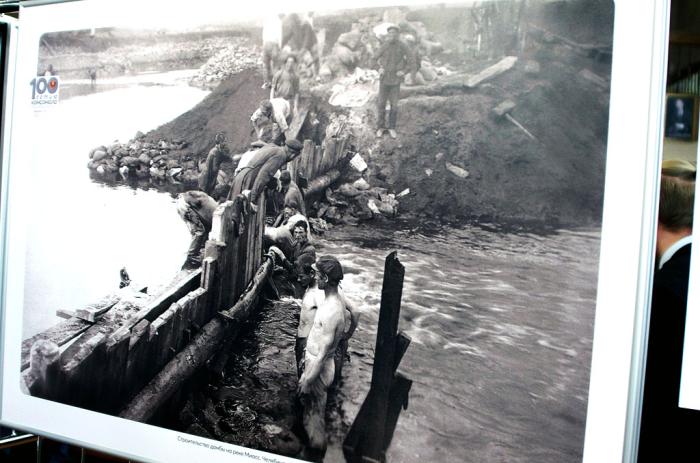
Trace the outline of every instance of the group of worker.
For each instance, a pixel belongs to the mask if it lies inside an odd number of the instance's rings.
[[[330,256],[316,257],[316,251],[311,241],[310,226],[305,213],[304,195],[286,168],[287,163],[295,159],[301,151],[301,144],[296,140],[287,140],[283,146],[265,144],[241,157],[227,199],[231,199],[241,194],[249,199],[247,203],[257,214],[261,195],[265,194],[269,201],[281,205],[281,212],[276,224],[264,228],[264,243],[275,256],[276,270],[289,284],[290,291],[302,301],[295,351],[299,378],[298,393],[303,412],[302,421],[309,439],[309,448],[321,452],[325,447],[325,411],[328,388],[339,378],[348,340],[357,326],[358,313],[348,301],[339,286],[344,274],[340,261]],[[206,174],[201,180],[204,191],[188,191],[179,195],[177,202],[178,211],[193,235],[183,269],[201,267],[205,242],[212,226],[213,214],[218,204],[206,191],[211,191],[216,180]],[[217,142],[207,162],[213,171],[221,161],[216,155],[226,153],[225,138],[217,136]]]

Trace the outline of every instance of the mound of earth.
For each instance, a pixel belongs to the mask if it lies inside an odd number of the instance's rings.
[[[495,220],[501,222],[528,222],[553,225],[594,225],[600,223],[602,210],[608,118],[610,66],[553,46],[547,46],[521,58],[513,69],[493,80],[473,89],[448,90],[435,95],[427,89],[406,88],[410,96],[399,101],[398,139],[375,137],[376,111],[374,97],[363,107],[346,110],[350,120],[363,121],[352,128],[356,143],[369,166],[365,179],[374,187],[386,188],[395,194],[410,188],[410,194],[401,198],[399,211],[405,214],[455,220]],[[535,141],[505,117],[497,117],[492,110],[505,100],[512,100],[517,105],[509,114],[535,136]]]
[[[269,96],[269,91],[261,88],[262,77],[257,70],[248,69],[225,80],[202,101],[190,111],[146,134],[146,139],[155,142],[162,140],[186,140],[189,144],[187,150],[200,157],[205,157],[208,151],[214,144],[215,135],[222,131],[226,136],[228,145],[233,153],[244,152],[254,139],[250,117],[261,101]]]

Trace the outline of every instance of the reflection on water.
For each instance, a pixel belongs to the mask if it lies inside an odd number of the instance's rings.
[[[325,461],[342,462],[342,441],[369,388],[385,255],[396,248],[406,269],[400,327],[413,341],[399,368],[414,381],[407,410],[402,412],[388,456],[388,462],[444,462],[521,461],[556,462],[581,460],[591,353],[599,238],[598,230],[560,231],[545,235],[466,226],[421,230],[361,227],[336,228],[315,243],[319,253],[337,256],[345,268],[343,291],[359,305],[363,313],[358,329],[350,344],[350,363],[345,366],[338,400],[329,403],[330,444]],[[223,381],[208,406],[225,396],[229,409],[244,406],[255,420],[244,426],[229,425],[230,432],[216,436],[233,442],[288,454],[289,440],[271,442],[265,429],[291,429],[295,378],[293,346],[296,313],[287,302],[264,306],[252,329],[237,341]]]
[[[57,309],[74,309],[97,300],[118,287],[120,268],[125,266],[133,280],[154,286],[172,277],[182,263],[189,241],[189,233],[175,211],[172,197],[155,191],[137,190],[122,186],[115,188],[92,182],[86,168],[90,148],[117,140],[128,141],[138,131],[146,132],[186,111],[203,99],[207,92],[187,87],[151,87],[135,86],[66,100],[59,103],[58,107],[35,113],[32,123],[33,133],[42,134],[33,138],[28,167],[32,184],[24,198],[11,198],[11,203],[32,211],[27,216],[27,242],[23,338],[28,337],[47,328],[61,320],[54,315]]]

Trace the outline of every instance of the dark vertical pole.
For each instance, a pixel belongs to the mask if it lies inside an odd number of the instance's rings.
[[[387,413],[387,408],[394,371],[394,364],[399,316],[405,270],[395,251],[386,257],[376,344],[370,396],[373,403],[370,408],[369,429],[365,435],[373,437],[367,443],[362,454],[379,461],[384,461],[384,447]]]

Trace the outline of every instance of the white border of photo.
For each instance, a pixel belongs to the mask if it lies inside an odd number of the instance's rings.
[[[634,461],[640,390],[656,216],[655,206],[660,156],[666,50],[668,35],[668,0],[621,0],[616,2],[611,96],[602,238],[584,460],[592,463]],[[4,166],[11,168],[9,196],[12,206],[9,230],[4,246],[7,258],[4,303],[2,390],[0,418],[9,425],[76,444],[135,459],[153,461],[251,461],[244,453],[281,461],[295,460],[171,431],[29,396],[21,392],[19,367],[23,300],[24,262],[24,213],[32,207],[21,200],[29,177],[21,157],[24,143],[31,139],[31,110],[28,82],[36,73],[38,41],[43,32],[109,26],[154,27],[159,19],[173,26],[216,18],[254,16],[249,7],[228,1],[170,2],[98,1],[38,5],[43,2],[29,2],[21,10],[21,39],[17,74],[14,137],[11,153],[4,152]],[[329,3],[315,0],[293,2],[261,1],[255,4],[256,11],[317,10],[431,3],[424,1],[363,1]],[[185,443],[180,439],[188,439],[202,444]]]

